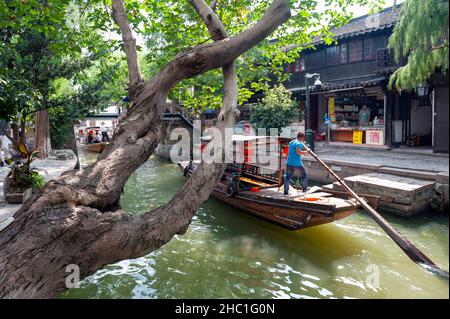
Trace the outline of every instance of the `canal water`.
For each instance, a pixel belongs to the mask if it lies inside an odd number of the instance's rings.
[[[71,289],[62,294],[60,298],[449,298],[449,282],[425,271],[409,260],[390,238],[363,212],[359,212],[345,219],[334,223],[292,232],[245,214],[211,198],[197,212],[187,233],[182,236],[176,236],[166,245],[142,258],[122,261],[106,267],[80,282],[79,288]],[[136,214],[148,211],[168,201],[185,180],[175,164],[152,157],[128,180],[121,203],[124,209]],[[449,240],[448,217],[431,212],[406,220],[386,215],[388,220],[431,258],[445,269],[449,269]],[[83,155],[84,163],[95,160],[94,155]]]

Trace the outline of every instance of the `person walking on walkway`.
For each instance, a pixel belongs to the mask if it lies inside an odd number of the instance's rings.
[[[302,155],[308,154],[308,152],[303,145],[305,138],[305,134],[299,131],[296,138],[289,143],[287,160],[286,163],[286,169],[284,189],[284,195],[288,195],[290,182],[293,177],[300,178],[303,192],[307,192],[308,188],[307,172],[303,165],[302,160]]]

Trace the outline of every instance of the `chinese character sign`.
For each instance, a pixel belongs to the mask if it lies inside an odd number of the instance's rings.
[[[329,117],[331,122],[335,122],[335,104],[334,97],[330,97],[329,100],[328,105]]]
[[[383,131],[379,130],[370,130],[372,131],[367,131],[366,134],[367,134],[366,143],[372,144],[383,145],[384,143]]]
[[[379,144],[380,137],[378,133],[377,135],[378,132],[373,132],[370,136],[370,143],[377,144]]]

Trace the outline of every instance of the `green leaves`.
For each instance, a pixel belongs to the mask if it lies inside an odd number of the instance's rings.
[[[43,5],[41,0],[10,0],[0,2],[0,33],[4,41],[0,46],[0,77],[8,84],[0,86],[1,117],[15,118],[18,112],[25,113],[47,106],[55,107],[54,118],[56,124],[65,116],[70,120],[81,117],[89,111],[101,109],[109,102],[118,100],[125,95],[124,89],[127,85],[127,70],[118,29],[111,16],[111,0],[49,0]],[[274,84],[284,82],[288,76],[283,69],[283,65],[294,61],[300,56],[303,49],[311,47],[311,40],[320,34],[325,41],[332,41],[331,29],[345,23],[350,17],[348,7],[354,4],[375,6],[380,1],[356,0],[326,0],[327,11],[315,0],[290,1],[293,17],[268,38],[236,60],[239,90],[239,104],[245,103],[257,93],[264,93]],[[212,40],[203,23],[188,1],[162,0],[125,0],[125,5],[131,25],[138,37],[138,45],[145,43],[140,54],[142,72],[147,79],[151,78],[177,54],[196,45],[210,43]],[[209,108],[221,107],[223,95],[223,77],[220,70],[213,70],[198,77],[182,81],[170,94],[170,98],[197,112]],[[230,36],[236,35],[254,24],[261,18],[271,2],[266,0],[219,0],[216,11]],[[286,45],[296,45],[292,50],[286,51]]]
[[[101,0],[51,0],[43,2],[39,0],[11,0],[0,3],[0,15],[5,16],[14,13],[16,19],[14,25],[4,20],[0,21],[0,31],[3,41],[0,47],[0,76],[6,83],[0,86],[0,117],[17,123],[21,120],[32,120],[35,111],[44,108],[59,107],[63,106],[69,108],[75,107],[73,101],[83,99],[73,97],[82,92],[75,92],[72,86],[77,85],[77,80],[85,77],[82,73],[89,69],[95,61],[107,60],[111,53],[111,48],[116,42],[108,42],[101,33],[100,27],[107,26],[110,19],[110,7],[104,7],[105,2]],[[67,112],[68,120],[72,120],[72,114],[86,114],[85,106],[79,112],[72,109]],[[89,89],[82,94],[94,96],[95,86],[88,84]],[[62,82],[66,83],[63,90],[58,87]],[[106,80],[97,74],[99,80]],[[104,82],[101,89],[109,82]],[[90,100],[98,102],[99,98]],[[66,99],[66,103],[61,102]]]
[[[262,102],[253,107],[250,121],[255,124],[257,128],[264,128],[268,130],[272,128],[276,128],[280,131],[284,127],[288,126],[291,122],[294,116],[298,115],[297,105],[291,98],[291,94],[281,83],[268,90],[266,95],[262,100]]]
[[[426,81],[434,72],[439,71],[444,73],[448,72],[449,66],[449,41],[448,37],[449,19],[449,2],[440,0],[424,0],[420,1],[408,0],[402,5],[400,20],[397,24],[389,40],[389,47],[395,51],[396,60],[398,61],[402,58],[407,58],[407,64],[399,69],[391,76],[389,85],[399,90],[412,90],[421,82]]]
[[[239,104],[245,103],[257,93],[264,93],[271,85],[285,81],[288,76],[283,69],[283,65],[294,61],[300,56],[302,49],[311,48],[310,42],[319,35],[328,43],[333,42],[332,28],[341,26],[351,18],[349,11],[351,5],[369,5],[374,8],[380,1],[356,0],[326,0],[327,11],[315,0],[290,1],[292,18],[274,32],[269,39],[263,40],[258,46],[241,56],[236,62],[239,91]],[[153,75],[155,71],[165,66],[177,53],[199,44],[213,42],[203,23],[187,1],[166,1],[148,0],[142,2],[141,10],[147,18],[146,22],[143,26],[143,35],[146,45],[145,56],[153,70],[147,73]],[[216,108],[221,107],[223,79],[220,71],[214,70],[196,78],[185,80],[175,87],[169,97],[183,104],[187,107],[199,111],[206,108]],[[218,15],[230,36],[236,35],[254,24],[261,18],[271,2],[266,0],[220,0],[216,9]],[[294,48],[286,52],[287,46]]]

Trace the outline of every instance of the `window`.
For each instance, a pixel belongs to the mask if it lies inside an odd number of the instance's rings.
[[[290,71],[291,73],[300,72],[304,71],[305,69],[305,62],[304,58],[300,58],[302,59],[298,59],[293,63],[291,64]]]
[[[353,62],[362,60],[362,53],[363,55],[362,48],[362,40],[356,40],[349,43],[348,60],[349,62]]]
[[[285,66],[285,71],[286,73],[290,73],[291,67],[291,63],[287,64]]]
[[[327,65],[334,65],[339,63],[339,47],[337,46],[331,46],[333,47],[328,47],[326,50],[326,59]]]
[[[339,47],[339,63],[344,64],[342,63],[347,63],[347,45],[346,43],[342,43]]]
[[[373,49],[373,43],[372,38],[366,38],[363,40],[364,54],[364,59],[369,59],[374,58]]]

